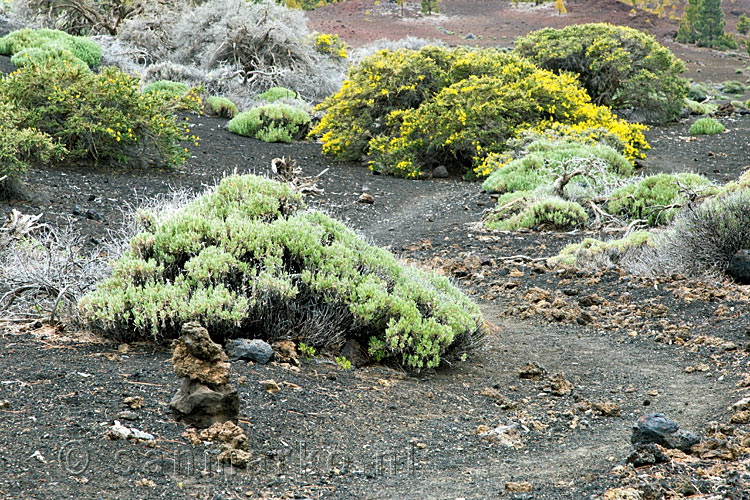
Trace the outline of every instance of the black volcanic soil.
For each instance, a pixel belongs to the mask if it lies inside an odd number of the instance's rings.
[[[638,279],[613,270],[601,272],[550,269],[539,259],[556,254],[567,243],[579,241],[589,233],[490,233],[476,224],[492,203],[476,184],[454,179],[411,181],[373,175],[363,166],[331,163],[314,143],[268,144],[230,134],[221,119],[191,116],[194,132],[202,138],[187,164],[175,170],[48,168],[31,170],[26,180],[35,201],[0,202],[0,218],[15,209],[57,226],[70,222],[94,245],[119,224],[122,209],[176,188],[200,192],[231,172],[269,175],[271,158],[290,155],[310,177],[328,168],[319,184],[325,192],[307,202],[347,222],[377,245],[386,246],[407,261],[450,276],[479,303],[490,327],[486,342],[469,360],[415,377],[379,366],[340,371],[329,352],[300,365],[232,363],[232,378],[242,397],[240,424],[247,433],[254,462],[246,470],[217,465],[214,446],[191,446],[167,404],[180,385],[169,362],[170,351],[147,343],[120,345],[86,332],[70,331],[58,323],[6,323],[0,326],[0,499],[59,498],[219,498],[454,499],[460,498],[569,499],[597,498],[610,488],[638,487],[642,498],[749,498],[750,424],[730,423],[730,404],[750,395],[750,288],[724,282],[694,282],[678,276],[661,279]],[[750,164],[747,158],[750,117],[721,118],[728,131],[718,136],[687,140],[690,120],[649,131],[652,150],[642,167],[647,172],[695,170],[723,183],[739,176]],[[647,412],[662,412],[714,443],[716,453],[672,454],[666,464],[636,468],[626,464],[632,422]],[[115,419],[156,436],[153,444],[108,440],[105,435]],[[476,431],[503,425],[516,425],[515,439],[509,444],[480,437]],[[550,389],[551,376],[560,373],[573,384],[569,394],[557,396]],[[518,370],[531,361],[545,368],[542,380],[520,379]],[[118,417],[128,396],[144,398],[132,421]],[[477,6],[505,5],[493,2],[443,2],[443,12]],[[269,395],[258,381],[275,379],[283,390]],[[372,205],[356,203],[364,189],[375,197]],[[345,12],[361,4],[356,0],[333,7]],[[531,491],[512,491],[526,481]],[[328,16],[328,7],[310,15]]]

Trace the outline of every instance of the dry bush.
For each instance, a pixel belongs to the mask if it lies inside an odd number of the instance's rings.
[[[274,86],[291,88],[309,99],[320,99],[336,91],[343,79],[345,63],[318,53],[313,49],[303,12],[285,8],[270,0],[251,3],[241,0],[211,0],[194,8],[183,2],[174,3],[171,8],[149,11],[135,19],[125,22],[118,37],[149,55],[150,59],[139,62],[159,65],[144,73],[144,80],[163,79],[204,84],[209,92],[222,93],[236,102]]]
[[[707,200],[699,205],[686,207],[679,213],[670,227],[655,237],[655,247],[646,251],[627,265],[630,271],[649,275],[678,273],[695,277],[711,277],[720,276],[727,268],[732,257],[741,249],[750,248],[750,190],[745,189],[723,196],[718,196]]]

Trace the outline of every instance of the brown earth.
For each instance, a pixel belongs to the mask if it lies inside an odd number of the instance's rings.
[[[59,227],[67,221],[91,239],[100,240],[119,224],[121,209],[176,188],[200,191],[230,172],[268,174],[271,158],[291,155],[309,176],[327,169],[319,184],[325,193],[307,202],[347,222],[377,245],[386,246],[410,262],[451,276],[478,301],[491,328],[486,342],[469,360],[415,377],[380,366],[340,371],[329,352],[296,366],[232,363],[231,379],[241,394],[240,425],[246,432],[252,460],[247,470],[217,464],[218,447],[191,444],[167,406],[180,384],[169,362],[171,351],[146,343],[122,345],[53,323],[5,324],[0,334],[0,498],[229,498],[451,499],[456,498],[572,499],[599,498],[608,488],[634,486],[657,494],[640,498],[749,498],[750,424],[731,422],[730,404],[750,395],[750,288],[726,282],[695,282],[678,276],[657,280],[631,277],[614,270],[599,273],[552,270],[536,259],[552,256],[567,243],[579,241],[589,233],[489,233],[476,225],[491,202],[478,185],[453,179],[412,181],[374,175],[361,166],[331,163],[314,143],[269,144],[229,134],[222,119],[192,116],[193,130],[202,138],[186,165],[176,170],[59,167],[32,170],[27,179],[35,201],[0,203],[2,218],[14,208]],[[750,117],[723,118],[727,133],[687,141],[689,121],[652,129],[647,136],[653,147],[643,167],[649,172],[693,170],[725,183],[750,166],[747,156]],[[720,437],[715,452],[690,456],[672,453],[669,463],[636,469],[626,464],[631,424],[644,412],[662,412],[703,437]],[[154,435],[154,442],[111,440],[106,437],[114,420]],[[449,21],[453,7],[471,12],[471,5],[502,8],[502,2],[445,2],[440,5]],[[335,12],[364,8],[357,0],[311,13],[313,21]],[[521,379],[519,370],[532,361],[547,370],[540,380]],[[516,426],[494,439],[477,434],[503,425]],[[559,372],[571,383],[570,393],[552,383]],[[269,394],[260,382],[275,379],[282,391]],[[372,206],[355,202],[364,189],[375,197]],[[477,18],[464,24],[487,40]],[[369,37],[364,28],[347,20],[346,25]],[[501,32],[510,40],[515,32],[504,26]],[[142,409],[132,401],[142,397]]]

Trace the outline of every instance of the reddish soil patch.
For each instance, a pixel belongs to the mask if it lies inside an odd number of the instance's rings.
[[[711,80],[718,82],[738,78],[734,71],[748,67],[750,59],[745,51],[740,50],[735,53],[721,52],[673,42],[677,29],[677,21],[640,11],[632,15],[631,7],[617,0],[566,1],[568,15],[559,16],[552,2],[537,6],[525,4],[515,8],[509,1],[477,0],[446,0],[440,3],[441,15],[423,16],[420,12],[420,1],[406,1],[403,18],[398,4],[382,1],[377,6],[370,0],[349,0],[341,3],[332,4],[308,13],[310,28],[321,32],[337,33],[350,45],[358,47],[382,38],[396,40],[409,36],[441,40],[450,45],[471,45],[511,47],[515,38],[545,27],[560,28],[569,25],[596,22],[608,22],[647,31],[675,52],[688,65],[686,76],[699,80]],[[750,14],[750,0],[736,0],[726,11],[727,30],[733,32],[740,14]]]

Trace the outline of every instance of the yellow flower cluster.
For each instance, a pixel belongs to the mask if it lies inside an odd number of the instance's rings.
[[[319,53],[329,55],[335,58],[343,59],[348,57],[345,44],[337,34],[333,34],[319,33],[314,36],[313,45],[314,49]]]

